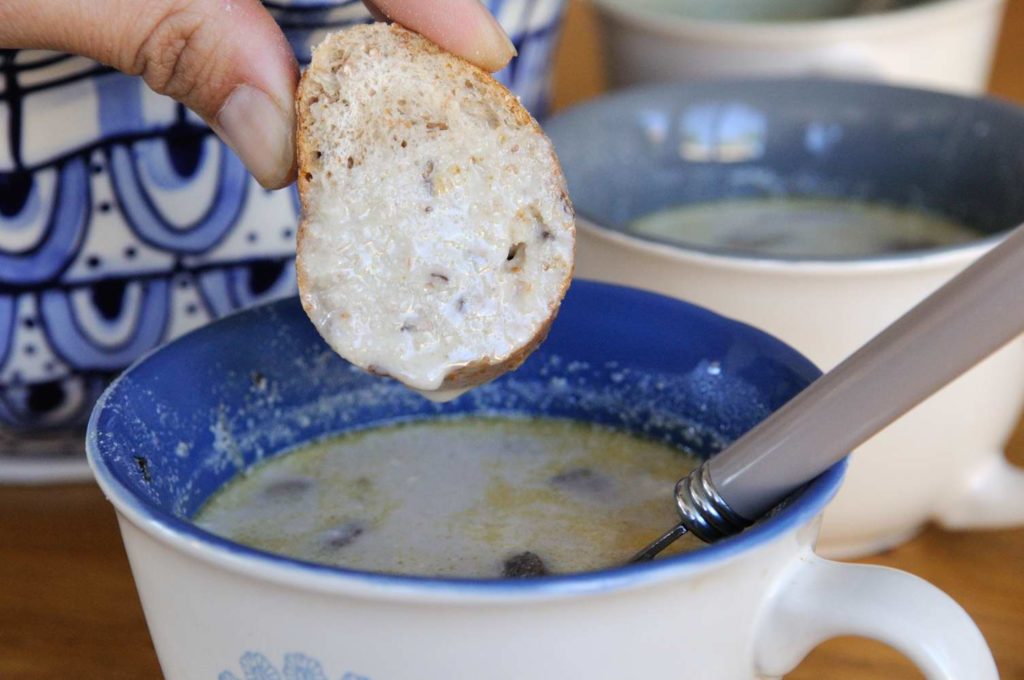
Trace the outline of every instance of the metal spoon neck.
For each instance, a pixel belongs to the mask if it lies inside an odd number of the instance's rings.
[[[718,491],[712,479],[709,464],[705,461],[688,475],[677,482],[675,489],[675,499],[681,522],[690,532],[705,542],[712,543],[740,532],[754,523],[734,511]]]
[[[644,562],[652,559],[685,534],[692,533],[704,542],[711,543],[740,532],[753,523],[734,512],[715,487],[706,461],[677,482],[674,494],[681,522],[632,557],[630,563]]]

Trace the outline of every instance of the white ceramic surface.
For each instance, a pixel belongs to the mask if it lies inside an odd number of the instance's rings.
[[[667,81],[700,80],[725,77],[796,76],[810,75],[877,79],[886,82],[968,93],[982,92],[986,89],[1005,0],[933,0],[908,7],[874,14],[814,20],[773,22],[755,21],[722,21],[692,18],[651,8],[649,0],[595,0],[603,28],[610,79],[614,86]]]
[[[951,528],[1003,527],[1024,523],[1024,470],[1008,465],[1002,449],[1024,407],[1024,340],[1017,340],[974,368],[855,451],[844,485],[826,512],[819,549],[830,556],[853,556],[875,552],[903,542],[932,520]],[[638,287],[686,299],[768,331],[803,352],[826,371],[991,247],[991,242],[936,253],[868,261],[801,262],[748,258],[696,252],[645,241],[578,219],[577,275]]]
[[[707,678],[717,680],[782,677],[819,643],[836,635],[859,635],[883,641],[910,657],[929,679],[988,680],[998,677],[985,641],[962,609],[934,587],[909,574],[881,567],[837,564],[815,556],[811,548],[818,525],[812,521],[767,543],[729,557],[680,568],[524,588],[519,584],[492,587],[380,584],[358,576],[319,572],[236,556],[170,533],[139,517],[115,497],[122,534],[163,671],[168,680],[271,678],[251,672],[254,667],[286,668],[291,662],[324,675],[284,676],[357,680],[418,680],[439,678],[538,679]]]

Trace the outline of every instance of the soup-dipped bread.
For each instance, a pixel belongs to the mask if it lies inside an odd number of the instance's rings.
[[[516,98],[490,75],[398,25],[373,24],[332,34],[316,49],[297,96],[299,185],[303,213],[297,243],[297,275],[303,308],[327,343],[348,361],[376,374],[388,375],[429,396],[443,398],[488,381],[518,366],[545,337],[572,276],[575,233],[573,214],[562,173],[549,140]]]

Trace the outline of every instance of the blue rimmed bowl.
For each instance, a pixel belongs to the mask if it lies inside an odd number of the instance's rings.
[[[702,577],[722,599],[722,614],[748,627],[772,579],[814,541],[814,520],[838,487],[844,464],[834,466],[762,524],[738,538],[656,564],[522,583],[373,575],[307,563],[240,546],[195,527],[189,518],[223,483],[248,466],[305,441],[331,433],[409,419],[427,419],[457,413],[524,413],[599,421],[685,445],[708,457],[787,401],[819,374],[813,365],[780,342],[752,328],[669,298],[601,284],[577,281],[569,293],[547,341],[518,371],[447,404],[430,403],[395,383],[372,377],[344,362],[324,344],[293,298],[243,312],[191,333],[144,358],[111,385],[93,412],[87,442],[89,461],[102,488],[116,508],[149,626],[167,678],[262,678],[257,669],[319,668],[317,677],[376,678],[437,677],[567,677],[569,656],[550,659],[538,648],[544,630],[566,643],[566,617],[606,605],[608,620],[636,620],[638,603],[608,604],[622,594],[653,588],[689,589]],[[535,614],[541,619],[515,634],[526,650],[521,661],[507,657],[509,624]],[[749,569],[759,572],[741,597],[722,596],[720,590]],[[592,645],[600,621],[583,616],[576,626],[580,646]],[[606,655],[583,649],[577,662],[586,668]],[[561,602],[556,624],[543,619],[551,601]],[[678,654],[646,654],[665,663]],[[624,664],[621,656],[601,676]],[[639,648],[629,659],[646,657]]]

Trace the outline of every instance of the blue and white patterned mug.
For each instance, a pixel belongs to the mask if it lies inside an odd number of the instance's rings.
[[[96,397],[113,376],[146,351],[228,312],[294,291],[293,258],[298,206],[294,190],[265,191],[196,115],[168,98],[151,93],[139,78],[126,76],[82,57],[32,50],[0,50],[0,480],[27,481],[87,475],[80,453],[81,428]],[[515,43],[520,55],[498,76],[538,116],[545,108],[553,50],[564,9],[564,0],[491,0],[487,3]],[[310,50],[326,32],[371,19],[360,0],[280,0],[264,3],[279,23],[301,63],[309,62]]]

